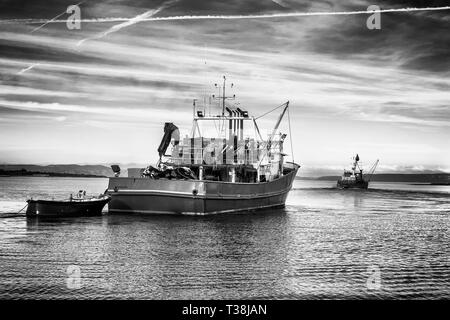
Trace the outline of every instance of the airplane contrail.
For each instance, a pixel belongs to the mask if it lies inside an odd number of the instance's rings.
[[[150,17],[159,12],[179,1],[180,0],[172,0],[162,4],[161,6],[156,9],[148,11],[142,14],[130,19],[129,20],[118,25],[112,27],[106,31],[100,34],[93,37],[84,39],[79,41],[76,46],[79,46],[86,41],[94,39],[99,39],[111,33],[119,31],[121,29],[137,23],[141,21],[145,18]],[[66,13],[64,12],[51,19],[44,23],[40,26],[32,30],[31,33],[35,32],[49,23],[58,22],[57,18]],[[17,74],[22,74],[41,64],[40,63],[36,63],[32,65],[19,71]],[[84,1],[77,4],[78,5],[83,3]]]
[[[231,20],[254,19],[288,18],[291,17],[316,16],[349,15],[355,15],[379,13],[413,12],[428,11],[437,11],[450,10],[450,6],[442,6],[440,7],[406,8],[387,9],[373,10],[369,11],[365,10],[355,11],[342,11],[320,12],[302,12],[280,13],[269,14],[249,15],[189,15],[179,16],[157,17],[142,17],[136,22],[164,21],[179,20]],[[0,24],[15,24],[19,23],[26,24],[51,23],[66,23],[65,19],[59,20],[31,19],[12,19],[10,20],[0,20]],[[123,22],[131,22],[137,18],[120,18],[112,17],[110,18],[101,18],[81,19],[80,21],[84,23],[100,23]]]
[[[221,19],[225,20],[238,19],[259,19],[282,18],[309,16],[349,15],[371,14],[376,13],[403,12],[434,11],[450,10],[450,6],[415,8],[406,8],[384,9],[369,11],[347,11],[325,12],[299,12],[253,15],[200,15],[180,16],[158,17],[151,17],[179,0],[173,0],[163,4],[161,7],[154,10],[148,11],[142,14],[132,18],[111,18],[83,19],[80,22],[89,23],[124,22],[112,27],[96,37],[84,39],[78,42],[77,47],[87,40],[100,38],[117,31],[123,28],[140,22],[153,21],[190,20],[208,20]],[[11,19],[9,20],[0,20],[0,24],[14,24],[18,23],[33,24],[64,23],[67,21],[54,19],[49,20],[41,19]],[[21,74],[39,65],[39,62],[17,72]]]
[[[164,3],[156,9],[147,11],[124,22],[113,26],[109,29],[102,33],[79,41],[76,46],[78,47],[86,41],[91,40],[98,39],[102,38],[111,33],[117,32],[123,28],[127,27],[145,20],[149,18],[170,6],[179,1],[180,0],[173,0]]]
[[[40,29],[46,25],[50,23],[65,14],[66,14],[66,11],[65,11],[60,14],[49,20],[41,25],[42,26],[37,27],[30,32],[31,33],[32,33]],[[85,2],[83,1],[76,4],[77,6],[82,4],[83,3]]]
[[[284,8],[288,8],[290,7],[285,4],[280,0],[271,0],[271,1]]]
[[[40,65],[40,63],[35,63],[31,65],[26,68],[23,69],[18,72],[17,74],[23,74],[23,73],[28,71],[34,68],[35,67]]]

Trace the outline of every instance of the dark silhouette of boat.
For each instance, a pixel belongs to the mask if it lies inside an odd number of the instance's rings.
[[[353,158],[354,160],[351,170],[344,170],[344,174],[341,176],[337,182],[337,187],[343,189],[351,189],[349,188],[358,189],[367,189],[371,178],[374,172],[379,161],[378,159],[370,170],[367,178],[363,174],[363,169],[360,167],[359,162],[360,159],[358,154]]]
[[[31,199],[27,200],[28,205],[27,207],[26,216],[31,217],[43,216],[46,217],[93,216],[101,215],[104,207],[111,199],[111,197],[107,195],[101,195],[97,197],[87,198],[84,196],[73,198],[71,197],[67,200],[35,200]]]
[[[289,101],[257,118],[251,116],[237,104],[228,104],[227,99],[234,99],[235,95],[225,96],[225,77],[218,96],[212,95],[209,99],[205,98],[203,105],[194,100],[193,107],[193,121],[191,135],[181,139],[178,127],[171,123],[166,123],[164,127],[164,135],[158,149],[159,159],[157,165],[144,168],[128,168],[128,177],[120,177],[120,169],[117,165],[111,166],[116,176],[110,178],[107,193],[112,199],[108,206],[109,213],[187,214],[198,215],[244,211],[276,207],[283,207],[300,165],[284,161],[283,142],[288,135],[277,130],[284,116],[288,111]],[[280,115],[267,139],[263,139],[256,120],[279,108],[282,110]],[[201,132],[207,124],[213,124],[217,134],[214,138],[205,137]],[[210,112],[216,107],[210,102],[218,98],[222,113],[218,115]],[[173,148],[171,154],[165,155],[170,144]],[[247,130],[244,136],[244,123],[249,123]]]

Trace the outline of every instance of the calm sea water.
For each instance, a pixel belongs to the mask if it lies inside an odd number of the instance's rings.
[[[414,185],[396,183],[372,183],[369,190],[342,191],[333,188],[335,182],[296,181],[287,201],[286,209],[264,211],[253,213],[200,217],[131,215],[65,219],[58,221],[42,221],[9,214],[20,210],[28,197],[64,197],[83,188],[90,193],[101,193],[106,189],[107,179],[24,177],[0,178],[0,299],[120,298],[155,299],[232,299],[255,298],[285,299],[350,298],[423,298],[427,299],[450,298],[449,228],[450,224],[450,187]]]

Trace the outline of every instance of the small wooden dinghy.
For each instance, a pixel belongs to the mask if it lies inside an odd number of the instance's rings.
[[[35,216],[33,217],[42,216],[56,217],[77,216],[94,216],[101,215],[103,207],[111,200],[111,197],[107,195],[101,195],[97,197],[86,198],[86,194],[81,191],[76,198],[72,198],[72,194],[68,200],[35,200],[31,199],[27,200],[28,205],[26,213],[26,216]]]

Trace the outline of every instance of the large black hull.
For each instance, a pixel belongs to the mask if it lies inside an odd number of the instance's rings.
[[[110,178],[107,194],[112,198],[108,206],[109,213],[113,214],[128,213],[171,214],[180,214],[201,215],[255,210],[273,207],[283,207],[299,167],[295,164],[293,170],[273,181],[258,183],[236,183],[213,181],[156,179],[144,178]]]
[[[28,205],[26,215],[30,217],[33,216],[55,217],[80,216],[97,216],[102,214],[103,207],[110,201],[110,197],[103,197],[99,199],[89,200],[58,201],[46,200],[28,200]]]

